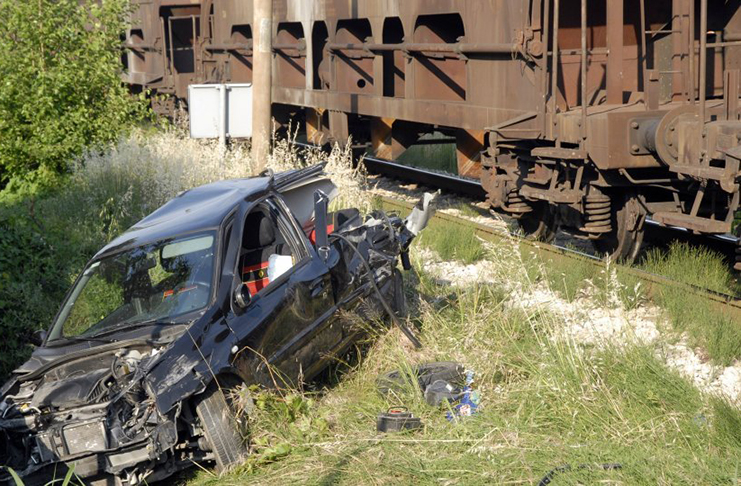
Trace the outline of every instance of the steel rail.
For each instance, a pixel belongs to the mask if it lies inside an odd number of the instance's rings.
[[[328,43],[326,47],[329,51],[351,51],[378,52],[391,52],[396,51],[420,53],[428,52],[454,54],[458,55],[465,54],[520,55],[520,45],[512,43],[507,44],[505,43],[491,44],[487,43],[386,43],[382,44],[374,43]]]
[[[366,167],[370,172],[388,176],[398,179],[402,179],[420,183],[437,188],[478,199],[485,199],[486,193],[478,180],[464,178],[450,174],[440,172],[425,170],[418,167],[406,166],[398,163],[366,156],[363,159]]]
[[[432,218],[442,221],[474,229],[476,235],[490,242],[501,242],[507,240],[513,240],[533,253],[553,258],[570,259],[587,263],[602,270],[606,268],[607,263],[599,257],[561,246],[528,240],[524,237],[506,232],[472,221],[445,213],[437,212]],[[691,284],[680,282],[670,278],[633,267],[617,264],[620,271],[647,283],[661,287],[682,290],[709,301],[719,309],[729,313],[741,323],[741,301],[738,297]],[[384,206],[403,211],[411,211],[414,205],[408,202],[387,197],[381,197]],[[649,288],[649,293],[654,289]]]

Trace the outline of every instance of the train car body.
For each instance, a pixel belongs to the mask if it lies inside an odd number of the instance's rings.
[[[304,121],[309,141],[352,139],[369,147],[378,158],[395,159],[427,132],[441,131],[455,137],[459,174],[480,179],[493,209],[516,217],[526,234],[548,240],[559,224],[616,257],[633,258],[640,247],[645,219],[703,234],[730,233],[740,196],[741,128],[739,101],[741,62],[741,6],[734,0],[465,0],[275,0],[273,24],[273,112],[280,123],[292,116]],[[174,95],[169,100],[185,100],[188,83],[250,82],[252,73],[252,2],[247,0],[140,0],[128,38],[127,81],[136,88]]]

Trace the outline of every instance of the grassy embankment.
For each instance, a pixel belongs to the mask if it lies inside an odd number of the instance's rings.
[[[361,363],[337,365],[338,384],[319,393],[286,391],[278,395],[258,394],[258,406],[251,420],[253,453],[244,466],[222,478],[201,471],[188,478],[188,485],[231,484],[534,484],[551,469],[570,463],[574,470],[559,474],[555,484],[592,484],[603,481],[613,484],[737,484],[741,479],[741,415],[738,408],[720,399],[704,395],[657,359],[653,347],[633,344],[589,348],[559,336],[562,323],[558,315],[519,307],[516,295],[498,285],[472,284],[440,303],[417,298],[411,314],[424,344],[422,351],[412,351],[399,332],[379,329]],[[477,372],[477,386],[483,397],[481,413],[455,424],[445,420],[445,409],[427,407],[418,388],[411,383],[403,393],[387,398],[377,394],[374,379],[382,372],[434,360],[458,360]],[[426,424],[422,432],[384,436],[375,432],[375,415],[391,406],[405,405]],[[512,248],[496,248],[485,256],[498,261],[497,274],[524,293],[538,283],[530,279],[530,271]],[[422,271],[418,260],[406,277],[412,295],[449,296],[452,288],[439,285]],[[623,468],[604,472],[597,465],[618,462]],[[426,242],[434,248],[436,239]]]
[[[699,299],[688,289],[675,288],[654,284],[649,288],[627,273],[622,265],[611,264],[612,271],[596,272],[591,262],[575,260],[549,260],[545,266],[539,258],[533,257],[527,247],[522,247],[521,257],[532,281],[544,281],[563,298],[572,301],[588,293],[606,304],[613,289],[624,307],[631,309],[642,304],[650,303],[658,306],[678,338],[683,337],[692,348],[701,348],[712,362],[726,366],[741,358],[741,327],[732,314],[719,309],[713,303]],[[685,243],[674,243],[667,249],[652,249],[640,257],[637,267],[679,282],[731,295],[741,295],[741,286],[723,256],[707,249],[692,247]],[[443,260],[455,259],[467,264],[473,263],[485,257],[484,247],[472,230],[444,221],[438,221],[420,236],[419,243],[436,251]],[[463,214],[475,215],[474,209],[462,205]]]
[[[559,315],[517,307],[517,296],[500,286],[473,283],[454,297],[434,306],[418,299],[411,313],[421,333],[425,349],[413,353],[398,332],[379,332],[362,363],[340,364],[335,371],[336,386],[314,393],[287,391],[278,395],[258,394],[258,408],[251,419],[253,453],[244,466],[221,479],[203,471],[188,479],[188,484],[428,484],[535,483],[551,469],[566,464],[591,466],[558,475],[557,484],[591,484],[601,481],[619,484],[737,484],[741,479],[741,415],[737,405],[700,393],[692,384],[664,365],[651,345],[617,343],[597,349],[557,337],[562,324]],[[608,274],[594,275],[592,267],[553,268],[512,247],[486,248],[471,232],[436,221],[416,243],[463,265],[485,259],[496,260],[500,281],[516,282],[519,294],[537,285],[556,286],[558,292],[572,297],[589,287],[597,301],[620,293],[619,305],[634,306],[644,303],[639,286],[629,288]],[[380,373],[430,360],[459,360],[478,372],[477,384],[485,400],[481,414],[455,425],[444,419],[444,409],[430,409],[413,383],[401,395],[388,398],[378,395],[374,380]],[[424,432],[386,436],[374,433],[376,413],[395,405],[405,405],[425,422]],[[699,268],[716,268],[705,277],[719,286],[727,274],[715,256],[655,254],[652,265],[677,265],[675,259],[689,260]],[[417,261],[414,270],[406,276],[412,296],[449,296],[451,288],[434,282]],[[603,471],[598,464],[621,463],[621,470]],[[691,326],[702,329],[702,321]]]

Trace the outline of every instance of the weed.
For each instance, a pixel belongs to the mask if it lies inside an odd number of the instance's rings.
[[[703,247],[696,247],[682,242],[672,243],[667,252],[659,249],[653,249],[647,252],[643,266],[646,270],[672,279],[681,282],[719,292],[727,293],[732,295],[739,294],[741,290],[736,282],[728,264],[721,255]]]
[[[741,329],[731,316],[723,313],[705,301],[695,298],[690,291],[679,288],[664,287],[655,292],[654,299],[665,312],[675,329],[689,338],[691,346],[704,348],[712,359],[723,365],[728,365],[741,356]],[[739,289],[726,263],[721,256],[707,249],[693,247],[685,243],[674,243],[666,253],[659,250],[649,251],[642,266],[650,272],[666,276],[676,281],[737,296]]]
[[[53,479],[47,482],[44,486],[51,486],[55,485],[64,486],[75,486],[83,484],[79,477],[74,472],[75,469],[73,465],[67,471],[63,479]],[[10,474],[15,486],[24,486],[25,484],[16,471],[11,468],[7,468],[7,470]]]
[[[484,247],[481,241],[477,236],[474,228],[442,220],[437,219],[432,221],[419,238],[419,244],[436,251],[443,260],[458,260],[467,264],[473,263],[482,259],[485,255]]]
[[[541,281],[569,302],[586,295],[606,307],[623,307],[628,310],[634,309],[650,299],[662,309],[676,332],[688,337],[690,347],[701,347],[716,364],[728,365],[741,357],[741,330],[730,315],[724,314],[709,303],[696,297],[689,289],[653,284],[648,288],[626,271],[626,267],[609,262],[606,267],[596,272],[592,262],[575,260],[551,260],[546,263],[530,255],[530,250],[523,246],[522,260],[526,265],[529,281]],[[675,281],[734,295],[738,294],[739,289],[727,264],[722,257],[707,249],[692,247],[684,243],[675,243],[666,253],[655,249],[647,254],[640,268],[649,272],[667,277]]]

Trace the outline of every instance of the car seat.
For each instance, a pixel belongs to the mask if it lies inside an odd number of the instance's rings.
[[[358,225],[361,223],[359,209],[351,208],[328,213],[327,218],[327,234],[330,234],[343,228],[353,225]],[[310,240],[313,245],[316,245],[316,230],[314,226],[312,226],[308,235]]]
[[[242,280],[253,295],[267,286],[270,282],[268,275],[269,257],[275,254],[290,255],[286,244],[279,240],[276,236],[275,225],[271,219],[261,211],[250,213],[246,220],[242,243],[242,255],[240,265],[240,270],[242,274]]]

